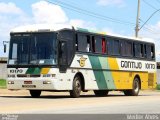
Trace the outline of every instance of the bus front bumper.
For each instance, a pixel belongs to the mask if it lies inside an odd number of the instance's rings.
[[[39,79],[31,78],[27,79],[23,80],[25,79],[21,79],[17,78],[19,79],[7,79],[7,89],[14,90],[22,90],[20,89],[27,90],[66,90],[66,88],[61,86],[64,86],[64,81],[63,81],[56,79],[44,79],[40,78],[42,79],[38,78]]]

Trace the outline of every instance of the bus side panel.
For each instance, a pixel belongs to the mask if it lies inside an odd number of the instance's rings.
[[[144,61],[129,59],[125,59],[109,57],[105,57],[92,55],[87,55],[77,54],[79,55],[75,55],[75,57],[72,63],[71,68],[72,69],[76,69],[76,72],[80,72],[83,74],[85,81],[85,88],[89,90],[90,89],[94,89],[92,90],[99,89],[117,90],[132,89],[133,81],[136,75],[137,75],[140,77],[141,83],[141,89],[144,89],[153,88],[157,85],[155,85],[156,81],[155,74],[155,69],[153,68],[146,69],[146,63],[154,65],[155,63],[156,62]],[[122,67],[122,63],[124,63],[125,62],[129,62],[132,63],[128,65],[128,64]],[[150,73],[150,78],[149,76]]]
[[[157,86],[157,73],[155,71],[154,76],[154,83],[153,88],[156,88]]]
[[[141,84],[141,89],[148,89],[148,72],[144,72],[136,73],[135,71],[134,76],[139,75]]]

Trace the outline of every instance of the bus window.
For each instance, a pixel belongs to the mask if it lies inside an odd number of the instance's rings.
[[[155,59],[155,52],[153,44],[151,47],[151,58],[154,59]]]
[[[67,53],[66,48],[67,50],[67,45],[65,41],[61,41],[60,44],[60,52],[59,50],[60,54],[60,57],[59,55],[60,59],[60,64],[62,65],[66,65],[67,63]]]
[[[102,53],[102,39],[99,37],[95,37],[94,41],[95,43],[95,52],[98,53]]]
[[[147,58],[147,47],[145,43],[144,48],[144,57]]]
[[[140,44],[136,43],[134,43],[134,51],[133,49],[134,53],[135,58],[136,57],[140,57],[141,49]]]
[[[113,41],[110,37],[107,43],[108,47],[108,51],[107,49],[109,55],[113,55]]]
[[[125,42],[123,40],[121,43],[121,47],[120,45],[121,49],[121,55],[124,56],[126,55],[126,49]]]
[[[147,45],[147,59],[151,59],[151,46],[149,45]]]
[[[78,40],[76,44],[78,44],[75,46],[78,46],[78,51],[83,52],[90,52],[91,48],[90,50],[90,37],[86,35],[80,34],[79,33],[77,37],[78,39]]]
[[[102,54],[105,54],[106,52],[106,43],[105,38],[102,38]]]
[[[120,51],[119,40],[114,40],[114,55],[119,55],[120,53]]]
[[[95,40],[93,35],[92,38],[92,52],[95,52]]]
[[[87,35],[87,46],[86,50],[87,52],[91,52],[91,47],[90,36]]]
[[[154,45],[146,45],[147,47],[147,59],[155,59],[155,50]]]
[[[73,56],[74,54],[74,48],[73,39],[74,33],[72,31],[66,30],[64,30],[60,32],[62,38],[60,39],[63,39],[68,42],[66,43],[67,47],[67,58],[68,64],[70,64]]]
[[[125,46],[126,50],[126,56],[132,56],[132,42],[126,42]]]
[[[121,53],[121,55],[124,56],[131,57],[132,55],[132,42],[125,41],[121,41],[121,47],[120,45],[121,49],[120,47]]]
[[[76,33],[76,39],[75,46],[77,52],[78,50],[78,35]]]
[[[140,52],[140,57],[144,57],[144,45],[142,44],[140,44],[141,51]]]

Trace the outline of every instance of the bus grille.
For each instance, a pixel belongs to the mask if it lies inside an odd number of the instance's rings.
[[[148,86],[153,86],[154,78],[154,73],[149,73],[148,76]]]
[[[32,74],[34,75],[28,74],[18,74],[17,77],[40,77],[40,74]]]

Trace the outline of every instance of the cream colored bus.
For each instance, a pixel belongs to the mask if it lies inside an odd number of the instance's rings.
[[[64,27],[50,26],[46,27],[35,26],[31,26],[27,27],[20,27],[15,29],[11,31],[10,36],[10,43],[9,56],[7,68],[8,68],[7,88],[13,90],[22,89],[29,90],[32,97],[40,97],[42,91],[66,91],[70,92],[71,97],[79,97],[82,90],[85,92],[93,90],[96,96],[105,96],[109,93],[107,92],[115,90],[118,91],[123,91],[125,95],[138,96],[140,89],[148,89],[156,87],[156,71],[155,52],[155,48],[154,44],[150,42],[146,42],[139,39],[124,37],[95,32],[86,29],[69,27]]]

